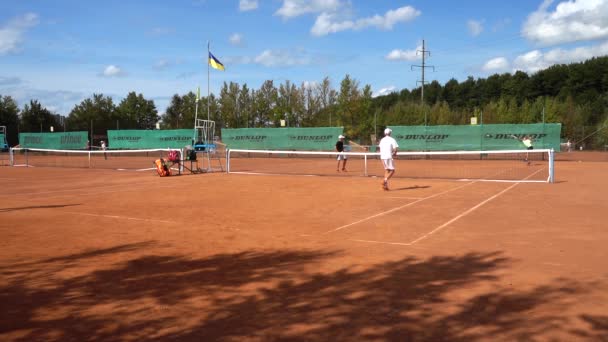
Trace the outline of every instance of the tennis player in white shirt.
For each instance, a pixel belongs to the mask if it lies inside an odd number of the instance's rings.
[[[384,136],[379,143],[380,155],[383,166],[385,170],[383,183],[382,184],[383,189],[389,191],[388,183],[389,179],[394,175],[395,170],[394,161],[393,157],[397,155],[397,148],[399,147],[395,139],[391,137],[392,131],[389,127],[384,130]]]

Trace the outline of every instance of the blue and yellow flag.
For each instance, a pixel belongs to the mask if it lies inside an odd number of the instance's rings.
[[[209,65],[210,65],[215,69],[223,71],[225,70],[224,66],[210,51],[209,53]]]

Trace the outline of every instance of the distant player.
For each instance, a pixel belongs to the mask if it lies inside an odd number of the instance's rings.
[[[384,136],[379,143],[380,155],[385,171],[384,175],[384,179],[382,185],[383,189],[387,191],[389,190],[388,183],[389,179],[394,175],[395,170],[394,161],[393,157],[397,155],[397,148],[399,147],[395,139],[391,137],[392,131],[389,127],[384,130]]]
[[[522,142],[528,151],[533,149],[533,140],[530,136],[526,135],[522,140]]]
[[[102,140],[101,143],[101,150],[104,151],[104,159],[107,160],[107,154],[105,152],[107,148],[105,141]]]
[[[521,140],[527,151],[528,150],[533,150],[533,140],[529,135],[525,135]],[[529,157],[529,153],[526,153],[526,157],[524,161],[528,163],[529,166],[530,164]]]
[[[336,146],[336,151],[340,153],[338,154],[337,159],[337,170],[339,173],[340,169],[340,163],[341,159],[343,161],[342,166],[342,171],[346,172],[347,170],[346,171],[347,156],[343,153],[344,151],[344,142],[345,136],[341,135],[339,135],[338,140],[336,143],[335,148]]]

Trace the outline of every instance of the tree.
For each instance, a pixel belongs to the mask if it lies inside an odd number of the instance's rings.
[[[302,126],[309,127],[314,125],[316,115],[317,116],[320,114],[321,106],[319,97],[315,96],[315,87],[314,87],[307,83],[302,83],[300,90],[302,97],[303,112],[302,119]]]
[[[192,92],[189,92],[181,97],[177,94],[174,94],[170,103],[161,119],[163,128],[171,129],[194,128],[194,123],[196,115],[196,99],[197,95]],[[207,100],[204,98],[198,101],[198,119],[206,119],[207,115]]]
[[[18,144],[19,118],[19,110],[17,104],[12,97],[8,96],[0,96],[0,126],[6,126],[7,132],[6,138],[9,146],[13,146]]]
[[[70,113],[67,119],[67,126],[69,130],[91,131],[92,137],[92,144],[95,139],[107,136],[107,130],[115,128],[116,108],[111,97],[100,94],[94,94],[92,98],[87,98],[73,108]]]
[[[238,107],[238,98],[240,94],[240,88],[237,83],[231,82],[228,84],[224,82],[220,92],[220,96],[219,100],[221,117],[223,122],[225,122],[226,126],[232,128],[236,128],[240,127],[240,115]]]
[[[248,127],[253,126],[252,116],[253,106],[253,90],[250,90],[246,84],[243,84],[239,92],[237,105],[238,111],[238,118],[237,123],[238,127]]]
[[[36,100],[30,100],[30,105],[26,104],[21,112],[20,125],[20,132],[50,132],[50,127],[58,126],[56,119],[52,113],[44,107]]]
[[[153,101],[151,100],[146,100],[141,93],[138,96],[135,92],[131,92],[120,103],[117,108],[117,119],[118,121],[117,128],[126,129],[154,129],[159,119],[158,112]]]
[[[341,82],[340,90],[338,96],[337,102],[338,108],[338,120],[336,120],[337,124],[344,126],[346,135],[353,137],[358,136],[358,132],[356,126],[358,123],[358,115],[360,114],[359,107],[360,92],[358,88],[359,86],[358,81],[351,79],[350,75],[347,74]]]
[[[173,94],[172,98],[170,103],[161,119],[163,128],[168,129],[176,129],[180,127],[180,120],[183,124],[184,121],[183,116],[183,99],[177,94]]]
[[[255,93],[254,102],[255,119],[254,124],[257,127],[268,127],[273,125],[278,126],[278,122],[274,116],[274,108],[276,107],[277,91],[273,84],[273,80],[268,80],[263,83],[261,88]]]

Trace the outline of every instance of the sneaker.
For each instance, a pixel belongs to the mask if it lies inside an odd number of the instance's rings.
[[[388,186],[388,182],[387,181],[383,181],[383,188],[386,192],[387,191],[389,190]]]
[[[344,167],[342,170],[343,172],[347,172],[347,171]]]

